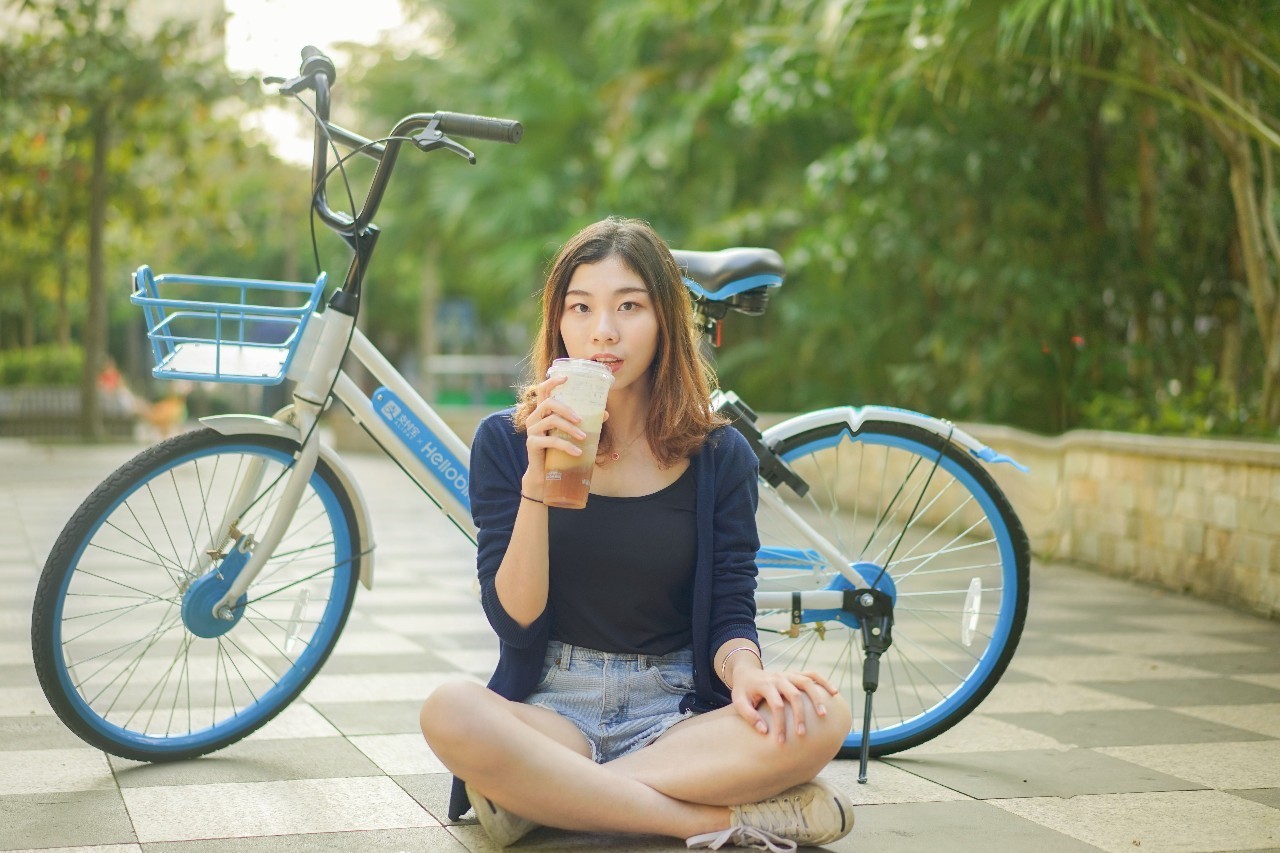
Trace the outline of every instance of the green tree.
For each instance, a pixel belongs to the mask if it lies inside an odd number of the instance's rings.
[[[864,3],[842,0],[822,7],[829,20],[839,23],[826,31],[823,48],[829,61],[870,62],[887,74],[920,83],[938,97],[969,103],[979,100],[993,62],[1026,80],[1075,81],[1076,91],[1097,106],[1085,127],[1092,150],[1086,180],[1091,228],[1106,230],[1106,130],[1101,109],[1117,90],[1129,94],[1140,117],[1137,151],[1138,210],[1132,239],[1140,262],[1133,319],[1132,344],[1150,351],[1150,300],[1177,295],[1157,274],[1157,157],[1157,103],[1178,131],[1192,135],[1180,116],[1192,115],[1218,146],[1226,163],[1235,227],[1231,241],[1239,262],[1231,264],[1246,289],[1263,356],[1257,374],[1260,419],[1273,428],[1280,426],[1280,244],[1277,237],[1272,156],[1280,141],[1280,67],[1273,59],[1280,47],[1280,10],[1273,4],[1211,0],[1161,4],[1147,0],[991,0],[987,2],[930,4],[906,9],[890,2]],[[1238,342],[1223,344],[1219,379],[1234,390]],[[1146,373],[1145,358],[1138,359],[1138,374]],[[801,4],[811,11],[819,4]]]
[[[1103,411],[1148,411],[1132,423],[1175,423],[1154,408],[1213,405],[1218,416],[1188,420],[1220,431],[1261,430],[1265,330],[1248,275],[1229,163],[1209,117],[1260,140],[1273,87],[1261,52],[1276,30],[1243,5],[1183,4],[1147,21],[1133,17],[1143,4],[1010,0],[905,6],[894,2],[677,2],[505,4],[492,0],[445,0],[420,7],[434,23],[430,55],[399,58],[388,48],[368,55],[352,101],[366,111],[361,123],[387,126],[408,110],[446,108],[524,119],[526,139],[515,152],[475,146],[486,166],[476,171],[436,160],[422,178],[402,180],[388,201],[371,330],[407,345],[421,281],[474,298],[491,321],[530,320],[541,265],[572,229],[605,214],[648,217],[675,246],[706,249],[755,244],[778,248],[788,261],[789,281],[765,319],[734,319],[719,364],[722,378],[762,407],[788,409],[861,401],[906,405],[949,417],[1002,421],[1049,432],[1071,428]],[[1255,117],[1240,114],[1207,87],[1202,101],[1175,75],[1173,34],[1202,51],[1196,15],[1213,12],[1242,46]],[[1203,383],[1208,362],[1225,393],[1182,393]],[[1253,141],[1259,187],[1270,184],[1265,149]],[[574,20],[573,49],[566,49],[564,20]],[[1272,205],[1259,188],[1258,209]]]
[[[757,129],[726,121],[747,58],[725,33],[747,24],[755,12],[728,4],[559,2],[532,5],[448,0],[419,6],[441,47],[427,56],[397,57],[391,47],[369,53],[348,102],[357,104],[364,127],[386,127],[407,111],[441,108],[514,117],[525,123],[525,140],[514,151],[476,144],[482,167],[471,170],[438,157],[424,166],[401,164],[401,170],[427,169],[425,178],[403,176],[388,195],[376,286],[369,295],[374,333],[404,341],[413,331],[404,325],[424,280],[438,280],[445,295],[467,293],[492,324],[507,317],[530,323],[543,267],[560,243],[577,228],[606,214],[621,213],[649,218],[674,245],[714,249],[733,242],[768,242],[773,215],[756,216],[801,182],[803,166],[796,156],[813,137],[809,123]],[[574,20],[585,36],[565,50],[565,20]],[[761,180],[778,160],[792,163],[790,174],[776,170],[777,180]],[[745,205],[742,195],[770,202]]]
[[[129,26],[126,3],[103,0],[10,0],[9,4],[30,25],[3,44],[3,84],[11,103],[65,117],[62,168],[83,169],[86,186],[45,197],[38,186],[29,188],[36,205],[54,204],[64,217],[83,209],[86,220],[86,312],[83,337],[85,353],[82,392],[83,432],[88,437],[101,437],[102,429],[95,384],[105,357],[109,316],[106,285],[108,220],[113,209],[130,206],[135,219],[159,200],[144,190],[147,143],[161,142],[182,163],[191,126],[209,115],[208,105],[227,84],[217,81],[215,64],[195,61],[190,50],[195,31],[192,26],[165,22],[154,34],[144,35]],[[32,231],[44,223],[31,220]]]

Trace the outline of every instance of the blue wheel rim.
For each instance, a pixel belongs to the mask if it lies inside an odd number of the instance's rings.
[[[869,744],[873,747],[913,738],[963,710],[964,706],[996,673],[1014,626],[1019,580],[1013,539],[995,501],[980,482],[952,457],[942,453],[938,466],[962,484],[979,504],[991,527],[1001,560],[1001,606],[986,649],[963,683],[939,702],[915,717],[871,732]],[[788,463],[821,450],[835,447],[844,441],[889,447],[916,455],[931,463],[939,455],[937,449],[906,437],[872,431],[851,434],[847,429],[789,449],[782,456]],[[845,740],[845,748],[858,748],[861,744],[861,731],[853,731]]]
[[[331,648],[344,617],[351,589],[355,581],[350,531],[341,501],[319,472],[313,472],[308,484],[321,502],[333,536],[333,554],[346,556],[332,568],[333,578],[328,601],[309,642],[292,667],[252,704],[205,728],[181,734],[160,736],[136,731],[111,723],[98,714],[77,690],[62,653],[64,606],[70,585],[88,545],[117,509],[155,479],[187,463],[214,456],[237,454],[261,456],[285,466],[292,464],[292,454],[261,444],[246,442],[219,444],[185,453],[153,470],[100,514],[86,537],[79,544],[58,589],[51,629],[57,679],[75,714],[99,736],[123,746],[155,754],[191,752],[253,730],[278,713],[314,673]]]

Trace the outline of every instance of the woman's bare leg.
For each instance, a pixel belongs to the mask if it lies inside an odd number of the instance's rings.
[[[850,728],[851,714],[838,696],[827,702],[828,714],[822,718],[806,703],[806,735],[796,736],[789,710],[787,741],[757,732],[731,708],[723,708],[678,724],[650,746],[603,766],[592,762],[588,742],[571,722],[548,710],[511,702],[475,683],[457,682],[443,685],[424,703],[421,726],[432,749],[450,770],[500,806],[543,824],[568,829],[652,833],[684,838],[729,827],[728,806],[762,800],[810,779],[834,756]]]
[[[842,699],[835,695],[825,703],[828,713],[820,718],[806,697],[804,701],[806,734],[797,736],[790,706],[786,713],[786,740],[780,744],[775,732],[763,736],[728,706],[679,723],[652,744],[604,766],[671,797],[685,801],[726,806],[755,802],[771,797],[795,785],[812,780],[837,753],[851,727],[851,713]]]
[[[449,770],[502,807],[543,824],[568,829],[662,834],[683,838],[728,827],[729,817],[727,808],[682,801],[666,795],[647,784],[591,760],[589,745],[573,724],[550,711],[508,701],[478,684],[454,681],[435,690],[423,706],[421,718],[423,732],[432,749]]]

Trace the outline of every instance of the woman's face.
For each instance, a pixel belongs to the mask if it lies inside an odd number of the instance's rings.
[[[560,333],[569,357],[595,360],[609,367],[615,378],[611,394],[640,382],[647,385],[649,368],[657,352],[659,332],[656,308],[643,280],[616,255],[594,264],[583,264],[575,270],[568,285],[560,326]]]

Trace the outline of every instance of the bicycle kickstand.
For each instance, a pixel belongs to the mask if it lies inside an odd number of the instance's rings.
[[[846,608],[856,613],[860,620],[865,658],[863,668],[863,688],[865,692],[865,700],[858,781],[861,785],[867,783],[867,774],[873,698],[878,686],[880,657],[892,645],[893,604],[891,596],[879,590],[868,589],[851,591],[853,601],[846,604]]]

